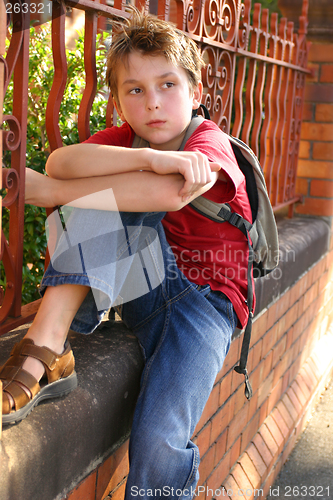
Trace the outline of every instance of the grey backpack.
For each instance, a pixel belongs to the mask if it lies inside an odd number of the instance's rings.
[[[253,297],[252,276],[256,278],[264,276],[276,268],[278,264],[279,251],[277,227],[271,204],[269,198],[263,173],[257,158],[249,146],[240,140],[229,135],[229,139],[239,167],[246,179],[246,188],[252,212],[252,223],[248,221],[238,214],[231,211],[229,204],[220,204],[209,200],[201,196],[193,200],[190,204],[197,212],[217,222],[227,222],[236,227],[246,236],[249,248],[247,305],[249,310],[249,319],[245,328],[239,365],[235,367],[235,371],[245,376],[245,395],[249,400],[252,395],[252,389],[249,381],[246,367],[250,343],[253,314]],[[195,115],[192,119],[179,150],[183,150],[187,141],[196,129],[205,119],[201,116]],[[135,137],[132,147],[144,147],[148,144],[140,138]],[[209,115],[205,113],[205,117],[209,119]]]

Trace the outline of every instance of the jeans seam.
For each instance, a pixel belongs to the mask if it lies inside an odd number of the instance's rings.
[[[147,239],[148,245],[148,249],[151,256],[155,265],[155,268],[157,272],[161,285],[163,295],[165,300],[168,298],[167,292],[165,287],[164,278],[165,277],[162,278],[161,270],[158,264],[158,259],[157,259],[154,251],[153,250],[151,245],[152,241],[150,234],[148,234]],[[164,264],[164,259],[163,262]]]
[[[187,288],[183,290],[177,295],[171,299],[165,297],[165,303],[157,309],[140,323],[137,324],[133,329],[135,330],[142,327],[161,312],[167,308],[168,306],[173,304],[177,302],[187,295],[189,292],[193,291],[193,288],[191,284],[187,287]]]
[[[235,324],[235,320],[233,312],[233,307],[231,302],[229,299],[228,303],[227,312],[229,321],[232,326],[233,330],[234,330],[236,325]]]
[[[130,238],[126,239],[126,241],[121,248],[118,249],[117,256],[117,260],[119,260],[124,253],[130,248],[133,243],[139,236],[141,232],[142,228],[141,224],[140,226],[137,226],[137,230],[134,232],[133,233]]]
[[[171,312],[169,310],[166,315],[165,319],[161,336],[157,346],[156,347],[153,354],[150,358],[146,363],[145,367],[144,374],[141,385],[140,392],[138,396],[138,400],[139,399],[142,393],[145,388],[146,382],[149,375],[150,368],[160,348],[164,341],[167,328],[168,325]]]
[[[99,279],[95,277],[89,277],[89,275],[87,274],[82,275],[81,273],[72,273],[64,274],[63,272],[63,274],[47,276],[45,279],[45,281],[56,278],[65,278],[73,276],[85,277],[86,278],[90,281],[90,280],[94,280],[104,284],[111,290],[113,291],[113,289],[108,283],[103,280]],[[43,283],[44,279],[42,282],[43,287],[44,286],[46,285]],[[89,286],[91,287],[89,288],[95,288],[93,287]],[[104,291],[102,290],[101,290],[102,292]]]
[[[193,448],[192,451],[193,451],[193,455],[192,468],[189,475],[187,480],[183,488],[183,491],[188,488],[188,487],[190,483],[193,479],[195,475],[199,465],[199,453],[197,448]],[[181,498],[182,494],[180,497],[177,498]]]

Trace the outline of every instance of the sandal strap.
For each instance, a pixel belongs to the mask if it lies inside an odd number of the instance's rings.
[[[27,394],[22,387],[17,384],[14,383],[16,382],[11,382],[6,388],[4,392],[3,391],[3,396],[6,397],[8,404],[9,408],[10,406],[8,397],[6,393],[8,393],[11,397],[14,403],[14,409],[17,410],[21,408],[27,404],[30,400],[30,399]]]
[[[46,347],[41,347],[37,345],[31,344],[26,344],[22,350],[22,355],[32,357],[37,359],[47,366],[48,369],[52,371],[54,369],[59,358],[56,353],[53,352]]]
[[[23,339],[22,341],[15,345],[12,351],[11,355],[15,357],[20,356],[33,357],[39,360],[51,370],[55,367],[58,358],[57,357],[56,353],[55,353],[46,347],[41,347],[34,344],[32,340],[28,339]]]

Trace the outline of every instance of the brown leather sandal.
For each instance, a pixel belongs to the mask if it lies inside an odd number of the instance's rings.
[[[67,394],[77,387],[77,376],[74,370],[75,362],[72,350],[68,341],[66,341],[64,353],[59,355],[48,348],[35,345],[32,339],[24,339],[14,346],[10,357],[0,370],[0,378],[3,383],[3,409],[2,424],[13,424],[19,422],[26,417],[35,406],[39,404],[42,400],[59,397]],[[22,368],[23,363],[27,357],[33,357],[39,360],[43,363],[46,372],[39,383],[32,375]]]

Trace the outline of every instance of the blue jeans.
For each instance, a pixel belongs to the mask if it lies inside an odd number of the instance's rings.
[[[104,260],[101,273],[92,265],[93,271],[85,269],[85,260],[81,256],[90,253],[80,249],[81,262],[84,272],[62,273],[50,266],[43,279],[42,288],[65,283],[77,283],[98,288],[97,301],[90,291],[72,324],[73,329],[83,333],[91,332],[98,324],[104,312],[98,310],[98,303],[107,306],[115,303],[123,321],[136,335],[141,345],[146,362],[142,375],[140,392],[135,409],[129,448],[130,468],[126,489],[125,499],[178,498],[183,500],[192,498],[198,480],[199,450],[190,439],[198,422],[229,348],[232,334],[236,326],[236,316],[230,300],[220,292],[211,290],[209,285],[199,286],[187,280],[178,268],[172,252],[166,240],[161,222],[164,213],[120,213],[121,221],[125,230],[125,238],[116,236],[120,242],[116,257],[121,260],[126,246],[128,255],[141,254],[140,260],[146,265],[143,275],[146,279],[148,292],[129,300],[118,292],[124,289],[125,275],[115,279],[111,276],[114,271],[115,254]],[[92,216],[95,222],[100,215],[102,221],[108,212],[79,211],[75,221],[81,220],[86,228],[85,219]],[[107,267],[114,269],[105,284],[105,271]],[[109,286],[112,280],[112,294]],[[96,247],[97,239],[91,247]],[[109,245],[104,238],[103,243]]]

